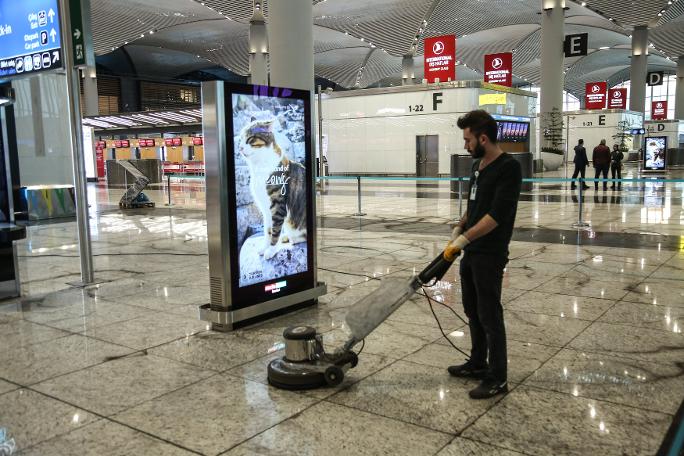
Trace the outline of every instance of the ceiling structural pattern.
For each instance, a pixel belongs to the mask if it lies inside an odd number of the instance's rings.
[[[401,84],[402,56],[414,54],[415,77],[419,81],[423,78],[422,43],[425,37],[453,34],[457,37],[457,80],[482,79],[484,54],[513,52],[514,85],[539,84],[541,77],[541,5],[539,0],[501,0],[485,2],[478,0],[319,0],[313,2],[315,74],[345,88],[360,88]],[[249,21],[252,15],[252,0],[102,0],[91,0],[96,54],[101,57],[114,52],[124,52],[134,73],[141,75],[160,73],[173,77],[204,69],[223,67],[238,75],[247,75],[249,71]],[[589,33],[589,52],[587,56],[565,59],[566,89],[577,96],[583,93],[585,83],[606,80],[611,86],[629,78],[631,35],[634,26],[649,25],[649,70],[675,71],[675,60],[684,53],[684,0],[627,0],[628,4],[611,0],[592,0],[585,2],[568,2],[565,14],[565,34]],[[268,4],[264,0],[263,11],[268,18]]]

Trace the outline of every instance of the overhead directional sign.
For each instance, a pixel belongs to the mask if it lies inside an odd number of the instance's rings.
[[[588,33],[581,33],[583,34],[568,35],[565,37],[564,46],[564,53],[565,57],[574,57],[587,55],[588,51]]]
[[[664,72],[662,71],[658,71],[654,72],[649,72],[647,75],[647,82],[648,86],[656,86],[663,85],[664,77]]]
[[[18,77],[42,71],[61,69],[63,56],[62,52],[58,0],[0,0],[0,78]]]
[[[95,65],[90,22],[90,0],[69,0],[71,32],[71,38],[73,49],[74,67],[92,66],[91,67]]]

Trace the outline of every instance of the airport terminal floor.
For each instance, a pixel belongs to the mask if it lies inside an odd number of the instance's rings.
[[[583,220],[592,222],[589,230],[575,230],[571,225],[578,220],[577,194],[564,183],[540,183],[522,194],[503,289],[509,356],[509,394],[482,401],[468,399],[475,382],[450,377],[446,368],[465,359],[444,340],[424,296],[413,297],[367,338],[358,367],[350,369],[342,386],[295,393],[267,386],[266,365],[282,353],[282,329],[294,324],[313,325],[324,334],[325,346],[334,347],[345,340],[344,316],[347,307],[386,280],[405,281],[441,251],[450,232],[449,223],[459,216],[459,200],[451,196],[448,183],[362,180],[362,218],[350,215],[357,211],[356,181],[329,180],[321,186],[318,198],[318,276],[329,288],[317,306],[231,333],[213,333],[198,319],[197,306],[209,301],[204,187],[201,180],[172,180],[172,208],[165,207],[165,188],[148,192],[158,207],[121,212],[116,205],[123,190],[90,184],[91,226],[97,285],[81,289],[69,284],[80,280],[75,222],[34,225],[18,246],[24,297],[0,304],[0,419],[22,455],[192,455],[304,454],[501,455],[531,454],[624,455],[656,453],[684,397],[684,235],[684,184],[625,183],[620,190],[586,190]],[[426,292],[463,316],[458,269],[455,265],[438,285]],[[434,308],[451,341],[465,351],[470,347],[467,326],[443,306]],[[682,170],[669,172],[668,179],[684,177]],[[636,169],[627,167],[625,178],[637,177]]]

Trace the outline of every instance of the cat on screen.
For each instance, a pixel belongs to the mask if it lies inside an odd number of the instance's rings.
[[[279,145],[275,132],[277,119],[255,120],[244,127],[239,137],[239,151],[246,161],[250,171],[250,189],[255,202],[262,214],[263,219],[265,243],[258,253],[266,259],[272,258],[278,250],[277,243],[291,245],[306,241],[306,170],[304,166],[289,159]]]

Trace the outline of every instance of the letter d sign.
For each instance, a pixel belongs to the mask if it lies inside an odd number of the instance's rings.
[[[647,78],[647,82],[648,86],[658,86],[663,84],[664,78],[664,72],[660,71],[661,72],[652,72],[648,73]]]

